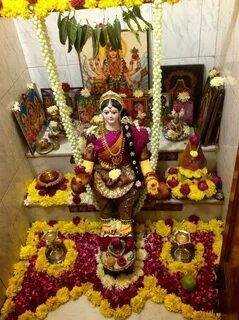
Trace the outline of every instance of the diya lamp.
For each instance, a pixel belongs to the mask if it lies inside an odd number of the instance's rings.
[[[191,243],[190,234],[190,233],[184,230],[177,230],[174,234],[172,238],[174,245],[171,253],[172,255],[175,260],[187,263],[191,261],[193,257],[194,252],[194,248]]]
[[[45,239],[46,245],[46,252],[45,254],[48,261],[53,264],[56,263],[60,263],[63,261],[64,261],[66,253],[66,248],[63,242],[59,239],[57,231],[52,230],[48,230],[43,236],[44,241]]]

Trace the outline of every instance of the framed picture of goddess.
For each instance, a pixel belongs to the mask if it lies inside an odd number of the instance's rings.
[[[99,95],[109,90],[114,91],[118,93],[122,92],[128,96],[132,95],[133,90],[149,90],[149,74],[148,39],[148,32],[140,32],[140,44],[137,40],[134,34],[129,31],[123,31],[121,34],[121,40],[122,50],[115,50],[108,44],[104,47],[99,46],[99,52],[95,59],[92,58],[93,54],[92,41],[93,40],[89,39],[80,54],[80,60],[84,87],[88,89],[93,95]]]

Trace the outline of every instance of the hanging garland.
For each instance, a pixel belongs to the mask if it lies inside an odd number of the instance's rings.
[[[41,20],[35,16],[33,18],[33,25],[39,40],[41,49],[42,56],[44,60],[49,77],[52,89],[53,90],[57,106],[58,106],[63,125],[68,139],[70,143],[75,161],[78,165],[82,159],[81,153],[79,149],[79,144],[77,136],[70,117],[70,113],[66,104],[65,98],[60,79],[58,71],[49,36],[47,32],[47,28],[45,23],[45,19]]]

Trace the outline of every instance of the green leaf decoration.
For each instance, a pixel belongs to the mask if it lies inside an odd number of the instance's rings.
[[[72,45],[69,40],[68,38],[68,54],[72,49]]]
[[[109,37],[109,41],[112,48],[115,49],[119,49],[118,45],[118,41],[116,39],[116,33],[114,28],[109,22],[107,25],[107,32]]]
[[[76,39],[74,45],[75,48],[78,54],[80,52],[81,44],[82,32],[82,28],[80,24],[77,25],[77,30]]]
[[[130,11],[129,14],[130,19],[132,19],[136,24],[138,28],[138,30],[142,32],[143,31],[141,27],[137,18],[133,12],[134,11]]]
[[[107,38],[108,36],[107,31],[107,27],[105,26],[101,28],[100,37],[100,45],[103,47],[105,47],[107,43]]]
[[[58,28],[59,29],[60,29],[61,19],[62,15],[63,14],[59,13],[57,22]]]
[[[122,49],[121,42],[121,26],[120,22],[118,18],[116,18],[114,22],[114,26],[116,38],[118,48],[121,49]]]
[[[180,175],[180,181],[183,182],[188,179],[187,178],[187,177],[181,174]]]
[[[72,45],[75,43],[77,34],[77,22],[74,16],[69,19],[68,18],[67,27],[67,31],[69,43]]]
[[[99,49],[99,45],[101,30],[101,28],[97,27],[95,27],[92,31],[92,40],[93,54],[93,58],[95,59],[98,53]]]
[[[68,35],[67,32],[68,17],[64,17],[61,21],[60,25],[59,26],[59,32],[60,42],[64,45],[66,44],[67,36]]]
[[[143,18],[141,12],[140,7],[136,6],[134,6],[132,10],[132,11],[136,17],[143,21],[150,29],[153,29],[151,24]]]
[[[89,37],[91,36],[92,32],[92,28],[88,25],[87,24],[82,26],[82,31],[81,42],[79,51],[81,52],[82,49]]]

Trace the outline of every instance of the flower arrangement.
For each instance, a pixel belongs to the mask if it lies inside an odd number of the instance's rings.
[[[179,222],[169,219],[163,221],[149,222],[136,228],[141,232],[137,234],[136,246],[138,250],[137,267],[139,271],[128,276],[124,275],[108,279],[108,275],[103,276],[103,272],[97,259],[100,247],[105,246],[106,238],[100,237],[101,223],[85,219],[75,218],[70,222],[59,221],[41,222],[35,222],[29,230],[26,245],[27,249],[20,250],[30,254],[24,255],[24,259],[14,266],[14,274],[10,281],[6,292],[7,298],[2,309],[2,315],[5,320],[16,319],[44,319],[50,311],[54,310],[71,299],[78,299],[83,293],[93,305],[98,307],[103,316],[118,319],[127,319],[133,312],[140,313],[148,299],[156,303],[163,303],[170,312],[180,312],[185,317],[192,320],[203,319],[220,320],[220,315],[215,312],[218,302],[217,291],[214,287],[215,275],[213,269],[215,264],[219,262],[222,237],[223,221],[213,220],[206,222],[200,221],[198,217],[192,215],[188,221]],[[51,273],[47,263],[38,270],[37,263],[42,256],[46,244],[42,239],[41,235],[50,229],[58,231],[66,244],[69,257],[74,254],[70,265],[67,257],[58,270],[57,264],[51,264]],[[191,241],[196,248],[196,255],[190,264],[182,263],[179,267],[170,257],[170,247],[164,239],[163,235],[178,229],[190,230]],[[184,288],[181,279],[188,270],[194,273],[197,283],[193,291],[188,291]],[[41,272],[45,267],[46,273]]]
[[[124,1],[115,0],[111,1],[107,0],[102,0],[98,1],[94,0],[57,0],[59,1],[51,0],[46,1],[44,0],[0,0],[0,16],[5,17],[16,17],[20,16],[26,19],[30,18],[33,11],[37,17],[42,18],[46,17],[50,12],[55,11],[63,12],[68,11],[75,9],[87,8],[91,9],[96,8],[103,8],[116,7],[122,5],[128,7],[139,6],[148,1],[138,0],[122,0]],[[170,4],[176,4],[182,0],[163,0],[161,1]]]
[[[205,198],[210,198],[217,192],[217,188],[221,182],[220,177],[211,175],[209,175],[206,167],[202,169],[198,169],[194,171],[193,170],[185,169],[181,167],[177,167],[173,168],[169,168],[166,175],[166,181],[168,186],[170,187],[172,196],[178,199],[187,198],[195,201],[199,201]]]
[[[223,78],[219,76],[217,76],[213,77],[210,81],[210,86],[213,87],[219,87],[224,85],[224,78]]]

